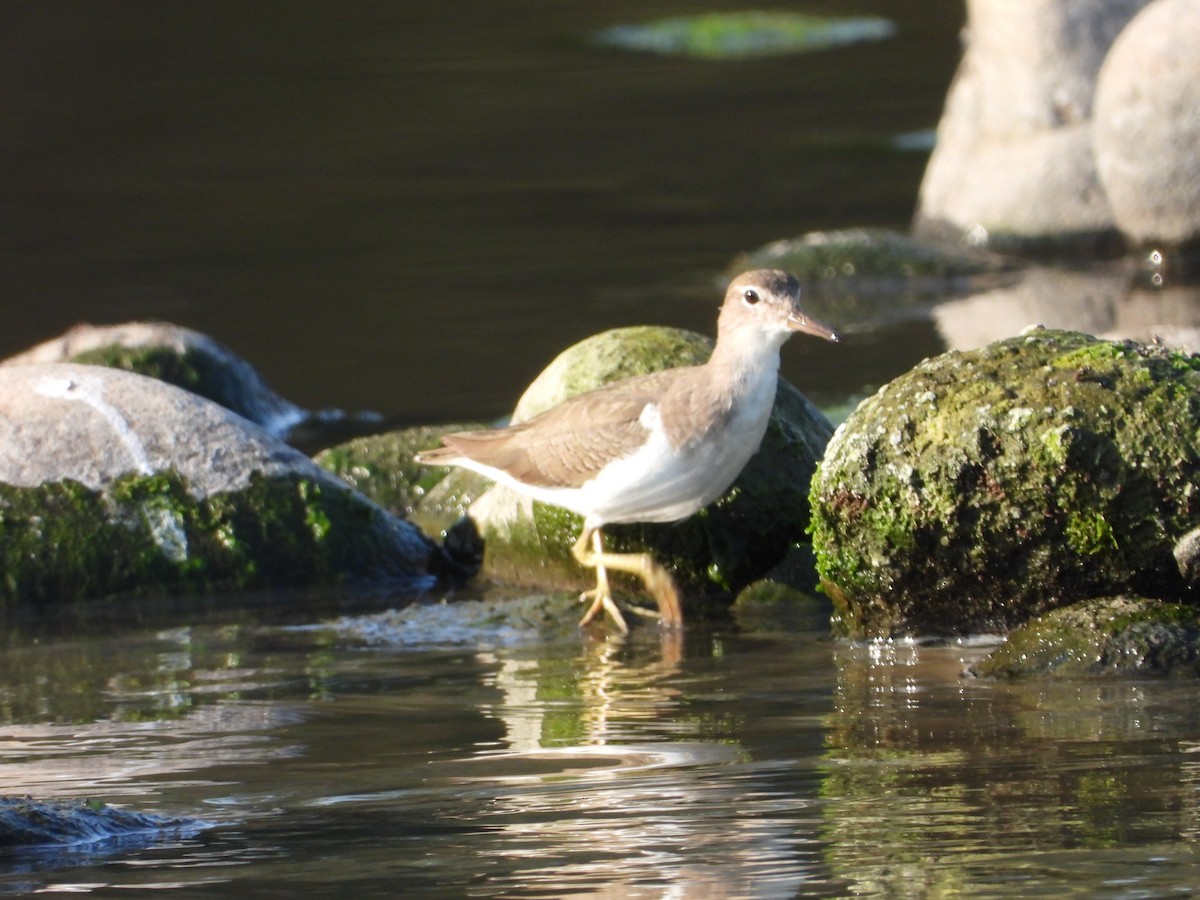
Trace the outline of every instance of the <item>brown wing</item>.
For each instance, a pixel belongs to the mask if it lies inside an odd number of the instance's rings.
[[[505,428],[488,431],[455,433],[443,437],[445,448],[421,454],[422,462],[452,464],[455,458],[464,457],[505,472],[524,483],[542,487],[577,487],[590,479],[611,460],[631,453],[646,439],[647,430],[638,420],[647,404],[653,402],[661,394],[660,372],[624,380],[572,398],[525,422]]]

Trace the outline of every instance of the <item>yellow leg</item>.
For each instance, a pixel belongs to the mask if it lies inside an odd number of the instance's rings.
[[[674,628],[682,625],[682,615],[678,590],[669,573],[648,554],[621,554],[604,552],[600,528],[585,528],[573,548],[573,555],[583,566],[597,570],[597,587],[582,594],[580,598],[594,601],[580,623],[585,624],[603,609],[608,612],[622,632],[628,630],[623,617],[612,600],[606,569],[614,569],[639,576],[658,604],[661,625]]]

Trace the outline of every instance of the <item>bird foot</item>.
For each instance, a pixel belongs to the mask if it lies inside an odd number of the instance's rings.
[[[591,605],[579,622],[580,627],[585,626],[589,623],[600,613],[607,613],[621,633],[628,633],[629,629],[623,615],[608,591],[596,588],[580,593],[580,600],[584,602],[591,601]]]

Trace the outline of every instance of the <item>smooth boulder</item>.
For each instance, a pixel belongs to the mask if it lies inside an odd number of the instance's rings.
[[[1200,81],[1200,5],[1193,0],[1155,0],[1133,19],[1116,40],[1099,73],[1095,99],[1095,150],[1097,167],[1118,227],[1136,243],[1200,244]]]
[[[274,392],[253,366],[212,337],[188,328],[166,322],[130,322],[125,324],[98,326],[83,323],[54,338],[0,362],[0,366],[71,362],[115,368],[155,378],[205,397],[258,424],[275,436],[288,437],[298,430],[356,427],[365,420],[377,423],[379,417],[361,412],[350,417],[338,410],[307,411]]]
[[[1097,170],[1092,143],[1092,118],[1096,76],[1115,37],[1148,0],[1092,0],[1067,4],[1059,0],[968,0],[964,55],[947,97],[934,148],[920,190],[916,222],[921,231],[958,236],[995,246],[1093,246],[1108,242],[1116,233],[1112,211]]]

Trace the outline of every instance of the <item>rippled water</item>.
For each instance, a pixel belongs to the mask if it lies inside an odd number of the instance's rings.
[[[201,816],[213,825],[198,836],[139,847],[83,847],[33,858],[0,860],[0,889],[109,892],[137,887],[179,891],[186,896],[568,896],[590,893],[640,897],[945,896],[1049,896],[1136,897],[1184,894],[1200,881],[1195,849],[1200,825],[1200,708],[1195,684],[1177,681],[1075,681],[1012,685],[963,678],[962,667],[986,649],[974,646],[844,645],[815,632],[721,626],[667,638],[645,628],[623,642],[601,632],[478,631],[440,644],[436,624],[419,640],[366,646],[345,631],[346,617],[267,622],[239,613],[166,629],[119,628],[104,637],[45,634],[4,654],[0,763],[6,793],[99,798],[138,809]]]

